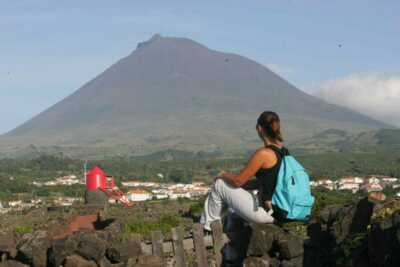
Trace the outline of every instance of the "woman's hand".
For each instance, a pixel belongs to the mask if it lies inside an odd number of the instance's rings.
[[[219,179],[224,179],[225,177],[226,172],[223,170],[221,170],[215,178],[214,181],[218,180]]]
[[[267,209],[268,207],[268,210],[272,210],[273,209],[272,205],[272,201],[265,201],[264,204]]]
[[[223,170],[221,170],[218,175],[218,177],[223,177],[221,178],[225,177],[225,176],[227,172],[226,172]]]

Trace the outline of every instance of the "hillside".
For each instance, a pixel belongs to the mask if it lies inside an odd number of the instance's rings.
[[[356,133],[350,133],[343,130],[332,129],[328,129],[312,136],[296,142],[291,145],[302,152],[320,153],[327,152],[372,152],[385,150],[388,151],[400,151],[400,129],[384,129],[374,130]]]
[[[136,50],[116,63],[72,94],[50,108],[3,136],[0,141],[0,145],[14,148],[30,144],[45,146],[51,145],[85,147],[113,147],[118,145],[135,152],[151,151],[169,148],[195,150],[210,150],[246,147],[253,144],[257,139],[254,129],[255,121],[260,112],[267,110],[274,110],[281,114],[284,124],[284,133],[289,141],[296,141],[331,128],[355,132],[381,128],[387,125],[350,110],[330,104],[301,91],[265,67],[247,58],[234,54],[215,51],[189,39],[166,37],[154,35],[151,39],[138,45]]]

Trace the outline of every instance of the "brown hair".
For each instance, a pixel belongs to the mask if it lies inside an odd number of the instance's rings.
[[[278,141],[282,142],[283,140],[282,133],[281,135],[280,120],[278,114],[272,111],[264,111],[259,117],[257,121],[257,124],[261,126],[264,131],[265,135],[271,139],[275,142]]]

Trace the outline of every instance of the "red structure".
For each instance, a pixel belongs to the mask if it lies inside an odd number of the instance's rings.
[[[91,190],[100,190],[104,192],[108,197],[108,198],[113,199],[121,203],[126,206],[129,206],[130,204],[128,200],[124,198],[124,193],[115,185],[115,181],[113,177],[105,173],[102,169],[95,165],[86,175],[86,190],[90,191]]]
[[[94,166],[86,175],[86,189],[89,190],[96,190],[100,188],[101,189],[106,189],[106,175],[104,171],[100,168],[98,166]]]

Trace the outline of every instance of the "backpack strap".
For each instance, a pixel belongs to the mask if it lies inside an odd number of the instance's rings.
[[[285,147],[279,148],[276,146],[272,145],[268,145],[265,147],[272,149],[278,157],[278,163],[280,167],[283,164],[285,164],[285,161],[282,159],[286,156],[290,155],[289,150],[286,148]],[[286,165],[284,165],[284,171],[286,174]]]
[[[276,147],[278,146],[272,145],[268,145],[264,147],[272,149],[277,155],[279,155],[280,158],[283,158],[285,156],[290,155],[289,150],[284,147],[280,148]]]

